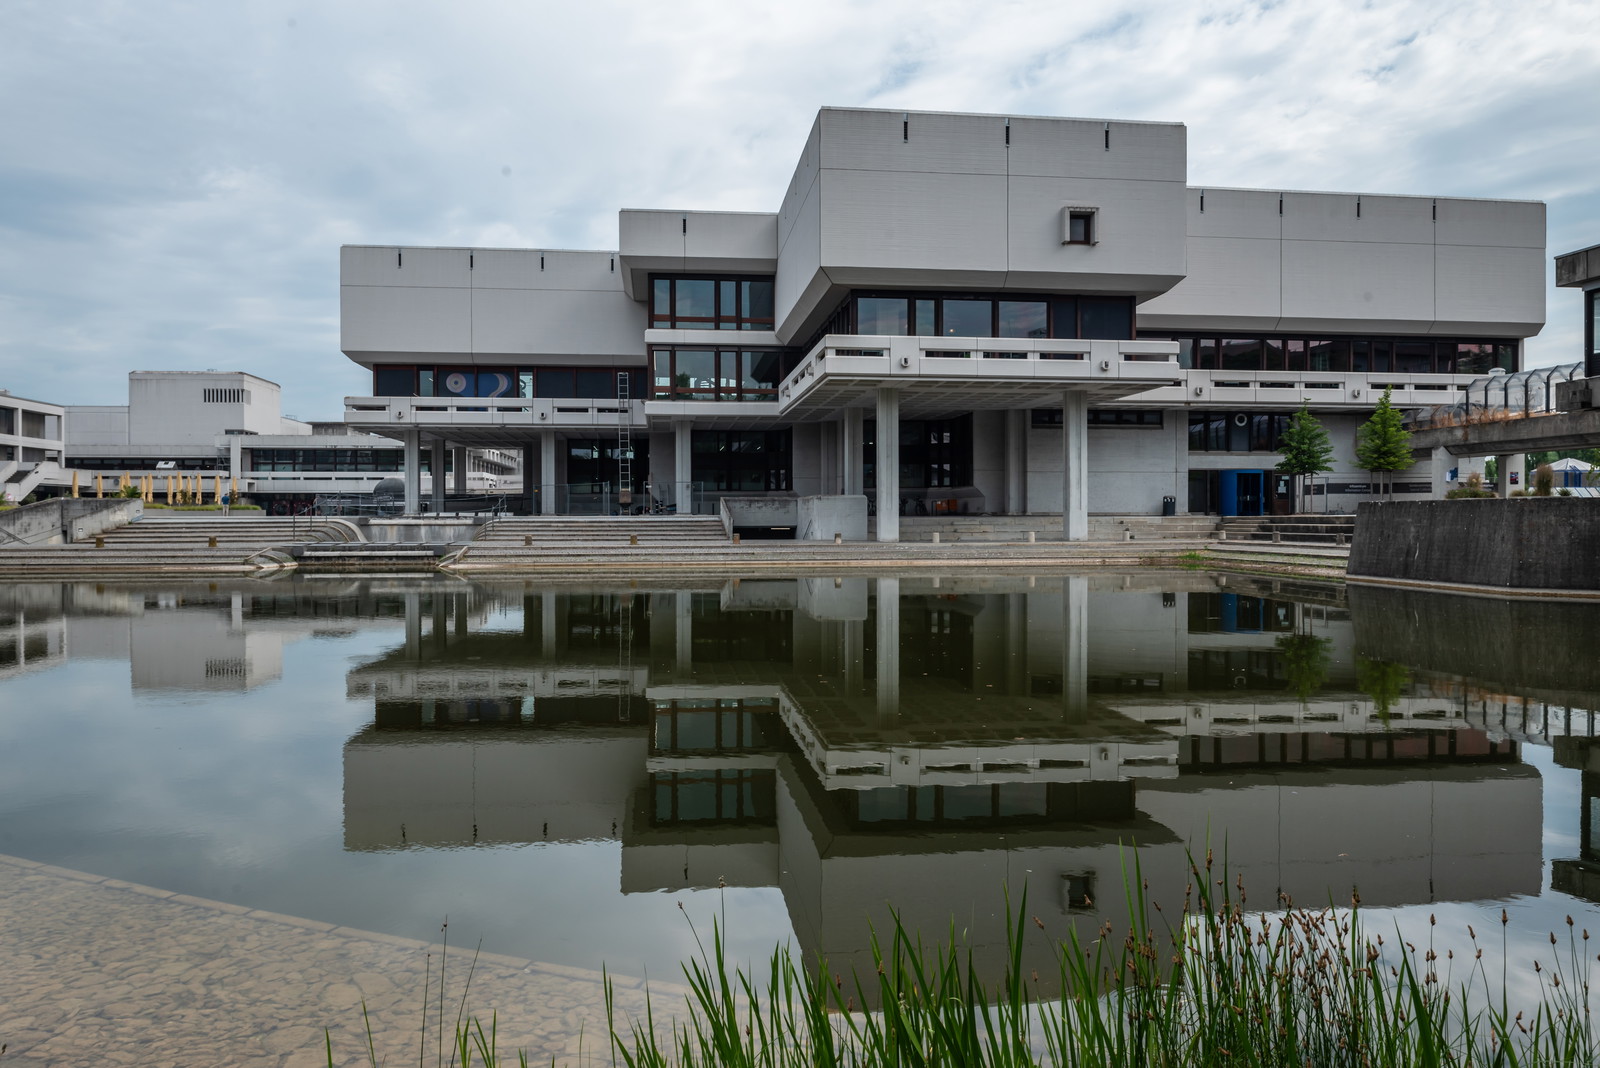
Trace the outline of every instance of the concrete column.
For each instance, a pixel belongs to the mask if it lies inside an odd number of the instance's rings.
[[[689,679],[692,673],[692,593],[684,590],[675,593],[675,673],[679,679]]]
[[[1436,447],[1431,452],[1430,463],[1431,499],[1443,499],[1451,487],[1448,478],[1449,471],[1456,466],[1454,459],[1446,448]]]
[[[553,429],[540,430],[540,515],[556,515],[560,505],[556,480],[556,435]]]
[[[1005,611],[1003,618],[1005,633],[1004,647],[1006,658],[1006,693],[1012,696],[1028,696],[1027,649],[1027,610],[1028,598],[1025,593],[1013,592],[1001,595]]]
[[[822,424],[819,445],[819,470],[818,493],[822,495],[835,495],[839,493],[839,479],[842,466],[840,451],[842,440],[842,424],[838,419]]]
[[[1497,463],[1497,496],[1501,498],[1509,498],[1511,487],[1510,473],[1513,469],[1514,457],[1510,455],[1497,455],[1496,459]],[[1522,488],[1519,483],[1518,488]]]
[[[529,501],[529,515],[537,514],[536,494],[537,484],[535,477],[535,448],[531,445],[524,445],[521,449],[522,479],[521,493]]]
[[[845,695],[855,696],[861,693],[864,676],[864,620],[845,620],[842,625],[842,671]]]
[[[879,387],[877,391],[875,445],[875,457],[877,540],[881,542],[899,542],[899,446],[898,435],[899,413],[899,390],[889,387]]]
[[[1011,515],[1023,515],[1027,512],[1026,497],[1027,453],[1026,447],[1029,415],[1028,410],[1008,410],[1005,414],[1005,493],[1004,512]]]
[[[403,510],[406,515],[416,515],[420,510],[420,483],[421,463],[420,432],[413,430],[405,432],[403,439],[404,458],[403,463],[404,495]]]
[[[841,430],[841,494],[849,496],[862,495],[863,463],[864,411],[859,408],[845,409]]]
[[[405,637],[405,651],[407,659],[415,661],[421,658],[421,616],[420,593],[416,591],[408,591],[403,594]]]
[[[877,583],[876,616],[876,697],[877,721],[879,726],[890,726],[898,721],[900,694],[900,580],[896,578],[878,578]]]
[[[558,628],[557,594],[545,591],[541,596],[541,654],[547,662],[553,660],[558,652],[557,638]]]
[[[1086,577],[1068,577],[1063,579],[1062,595],[1063,603],[1063,682],[1064,710],[1069,721],[1081,721],[1087,717],[1088,707],[1087,689],[1088,675],[1088,581]]]
[[[689,514],[693,511],[692,472],[692,423],[686,419],[673,422],[674,438],[674,479],[673,502],[676,506],[678,514]]]
[[[1081,391],[1065,391],[1063,395],[1063,519],[1065,539],[1069,541],[1087,541],[1088,531],[1086,460],[1087,426],[1087,394]]]
[[[464,447],[458,447],[452,450],[453,476],[453,493],[457,495],[465,495],[468,491],[468,450]]]
[[[444,511],[446,480],[445,468],[447,451],[445,439],[437,438],[432,443],[430,468],[431,476],[431,510],[436,513]]]

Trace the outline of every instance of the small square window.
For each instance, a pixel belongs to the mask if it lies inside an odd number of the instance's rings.
[[[1062,244],[1081,244],[1092,245],[1096,243],[1095,210],[1086,208],[1069,208],[1064,210],[1064,230]]]

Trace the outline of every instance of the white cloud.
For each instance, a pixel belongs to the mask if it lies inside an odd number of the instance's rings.
[[[1552,254],[1600,241],[1600,168],[1596,168],[1600,8],[1571,0],[1539,4],[1186,3],[1134,0],[1092,6],[1019,0],[990,4],[896,0],[755,5],[352,2],[335,5],[99,2],[11,5],[0,52],[0,379],[16,392],[70,402],[119,403],[129,368],[237,367],[284,381],[288,408],[303,416],[332,417],[366,377],[337,351],[337,244],[344,242],[612,247],[620,206],[772,209],[818,108],[826,104],[1175,120],[1190,125],[1190,183],[1547,199]],[[1581,334],[1576,294],[1551,289],[1550,326],[1530,347],[1535,363],[1577,359]]]

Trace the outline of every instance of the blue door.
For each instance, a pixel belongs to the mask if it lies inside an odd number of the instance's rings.
[[[1220,513],[1225,516],[1258,516],[1263,514],[1265,472],[1261,470],[1230,470],[1220,472]]]

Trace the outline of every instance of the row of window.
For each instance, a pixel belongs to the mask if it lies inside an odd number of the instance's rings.
[[[782,430],[740,431],[694,430],[691,435],[691,478],[708,490],[725,491],[786,491],[790,489],[791,453],[791,431]]]
[[[666,346],[652,348],[650,356],[653,376],[652,399],[776,401],[778,384],[796,365],[799,356],[790,350],[724,350]]]
[[[774,282],[769,278],[653,277],[649,326],[660,329],[741,330],[774,330]]]
[[[219,459],[212,458],[128,457],[69,457],[65,466],[84,470],[118,472],[164,470],[193,472],[201,471],[227,470],[228,464],[226,457]],[[172,465],[169,467],[158,467],[158,465]]]
[[[1159,409],[1090,409],[1087,413],[1087,425],[1091,427],[1135,427],[1158,428],[1163,425],[1163,411]],[[1064,421],[1063,409],[1058,408],[1032,409],[1031,424],[1035,428],[1063,426]]]
[[[1395,338],[1349,338],[1327,339],[1269,337],[1229,338],[1180,336],[1140,331],[1140,338],[1171,338],[1178,341],[1180,366],[1205,370],[1282,371],[1432,374],[1486,374],[1492,366],[1516,371],[1519,349],[1515,342],[1476,340],[1439,341]]]
[[[642,369],[550,367],[528,368],[483,368],[439,366],[379,366],[374,369],[374,396],[412,397],[557,398],[616,399],[619,395],[620,379],[626,376],[629,397],[642,398],[646,378]]]
[[[1291,416],[1283,413],[1235,412],[1206,412],[1190,411],[1189,416],[1189,452],[1277,452]]]
[[[1132,339],[1134,318],[1132,298],[1116,296],[956,296],[859,293],[846,303],[848,322],[835,322],[829,332],[882,336],[905,336],[1088,339]]]
[[[337,448],[244,449],[244,465],[246,469],[261,472],[397,472],[403,470],[404,450],[395,448],[369,449]],[[430,459],[425,454],[424,465]]]

